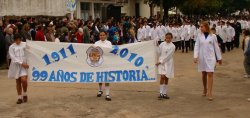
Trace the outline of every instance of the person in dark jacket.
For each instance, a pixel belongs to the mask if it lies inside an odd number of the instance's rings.
[[[242,32],[242,28],[240,23],[239,22],[238,23],[236,19],[234,23],[235,34],[234,41],[233,40],[234,46],[234,47],[239,48],[240,42],[240,36]]]
[[[5,46],[6,48],[5,44],[5,40],[4,33],[2,25],[3,25],[3,23],[0,19],[0,65],[4,63],[6,59],[6,49]]]

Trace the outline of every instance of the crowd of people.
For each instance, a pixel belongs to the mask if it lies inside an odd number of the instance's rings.
[[[108,32],[108,40],[112,42],[113,45],[118,45],[143,41],[152,40],[156,40],[162,42],[164,39],[165,34],[169,32],[173,34],[173,42],[178,50],[180,50],[183,52],[188,52],[189,50],[193,50],[195,41],[198,33],[200,32],[199,27],[199,22],[201,18],[196,18],[193,20],[191,20],[195,18],[179,17],[173,17],[168,20],[169,22],[162,23],[157,16],[153,16],[155,17],[147,18],[123,17],[119,20],[112,18],[105,21],[102,21],[98,18],[94,20],[90,17],[89,20],[85,21],[79,19],[71,21],[67,18],[47,17],[39,17],[35,18],[29,17],[25,17],[13,19],[6,19],[0,22],[0,28],[1,40],[6,47],[5,54],[8,50],[8,48],[13,41],[13,34],[18,33],[22,36],[22,41],[30,40],[37,41],[63,42],[84,43],[94,43],[99,40],[98,34],[99,36],[100,31],[104,31]],[[212,28],[219,37],[220,44],[223,54],[226,50],[230,51],[235,47],[239,48],[240,43],[239,38],[242,31],[246,29],[250,30],[250,18],[242,18],[238,19],[229,17],[231,18],[209,18],[210,28]]]
[[[0,57],[5,57],[1,61],[7,60],[7,65],[10,65],[10,69],[13,73],[13,62],[18,63],[22,69],[17,75],[25,75],[25,71],[29,66],[25,63],[16,62],[14,52],[21,49],[23,52],[25,47],[21,44],[28,40],[39,41],[58,42],[85,43],[92,43],[99,46],[109,47],[113,45],[117,45],[154,40],[159,43],[159,61],[155,64],[158,66],[159,74],[161,75],[160,88],[160,99],[169,99],[166,91],[168,80],[174,76],[173,63],[173,55],[175,51],[181,50],[182,53],[187,53],[190,51],[194,51],[194,61],[195,63],[199,62],[198,67],[199,71],[202,72],[202,76],[204,88],[204,96],[208,96],[208,100],[213,100],[212,95],[212,82],[214,69],[216,62],[222,63],[221,53],[229,52],[235,48],[240,48],[240,37],[243,31],[244,36],[243,45],[243,49],[245,52],[245,61],[246,77],[250,77],[250,66],[249,64],[250,46],[249,40],[250,18],[241,18],[241,19],[233,17],[225,18],[204,18],[209,22],[203,22],[202,17],[192,21],[193,18],[183,17],[172,17],[168,19],[168,22],[161,22],[157,16],[155,16],[148,19],[146,18],[123,17],[119,20],[112,18],[102,22],[99,18],[93,20],[90,16],[89,20],[85,21],[79,19],[75,20],[70,20],[66,18],[48,17],[42,17],[34,18],[28,17],[18,18],[14,20],[6,19],[0,22],[0,29],[1,53]],[[17,87],[19,98],[17,103],[23,103],[21,94],[22,86],[24,90],[27,90],[27,76],[22,76],[23,78],[17,80]],[[111,99],[109,92],[109,83],[106,83],[106,100],[110,101]],[[102,85],[100,82],[99,87],[99,91],[97,95],[99,97],[103,94],[102,89]],[[19,51],[19,56],[24,57],[24,53]],[[27,96],[26,91],[24,91],[24,96]],[[15,74],[11,74],[8,76],[15,76]],[[206,62],[211,61],[211,64]],[[169,52],[166,54],[163,52]]]

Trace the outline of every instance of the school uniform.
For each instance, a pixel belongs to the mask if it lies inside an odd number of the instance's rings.
[[[139,28],[137,31],[137,38],[139,42],[144,41],[145,41],[146,37],[146,30],[142,28]]]
[[[154,28],[154,27],[150,29],[150,33],[149,33],[151,40],[154,40],[159,41],[160,40],[159,37],[158,33],[157,28]]]
[[[103,41],[101,40],[98,41],[94,43],[96,44],[93,45],[106,48],[112,48],[112,43],[110,41],[106,40]],[[105,99],[109,101],[111,101],[110,94],[110,87],[109,86],[105,86],[106,94],[106,98]],[[102,90],[102,86],[99,85],[99,91],[97,95],[97,97],[101,97],[102,93],[103,94]]]
[[[143,26],[143,27],[145,34],[145,38],[146,42],[148,40],[150,40],[150,28],[151,30],[150,26],[146,25]]]
[[[168,43],[164,41],[165,42],[162,42],[159,46],[159,62],[161,63],[158,67],[158,74],[163,75],[164,75],[168,78],[171,79],[169,78],[174,78],[174,62],[173,57],[175,50],[175,45],[171,42],[172,43]]]
[[[9,54],[11,59],[11,63],[8,71],[8,78],[15,79],[17,79],[23,76],[27,76],[28,72],[25,68],[21,66],[23,63],[27,63],[27,61],[25,52],[26,44],[25,42],[22,42],[18,45],[15,43],[12,44],[9,49]]]
[[[222,58],[220,50],[218,44],[216,35],[212,34],[207,34],[207,37],[204,33],[200,33],[199,35],[198,33],[197,39],[195,44],[194,53],[194,58],[197,58],[198,60],[198,71],[201,72],[205,71],[206,72],[214,72],[215,67],[217,60],[221,60]]]
[[[157,33],[160,41],[163,42],[165,39],[165,33],[166,35],[165,31],[165,27],[162,25],[157,27],[157,32],[159,33]]]
[[[112,48],[112,43],[110,41],[106,40],[105,41],[99,40],[100,41],[96,41],[94,45],[96,46],[108,48]]]
[[[168,29],[168,33],[171,33],[173,35],[173,39],[172,40],[173,44],[177,47],[177,29],[173,27],[169,27]]]
[[[187,25],[184,25],[180,28],[182,28],[181,33],[182,47],[182,51],[183,53],[185,49],[187,53],[188,51],[189,46],[190,48],[190,41],[189,43],[190,39],[189,34],[188,30],[189,30]]]
[[[225,53],[225,49],[227,40],[227,28],[224,24],[223,26],[218,26],[217,29],[218,30],[217,34],[222,38],[223,42],[221,45],[221,49],[223,53]]]
[[[190,25],[189,30],[190,43],[190,47],[192,51],[194,49],[195,39],[196,27],[194,25]]]
[[[181,49],[182,45],[181,47],[182,40],[181,39],[182,28],[180,27],[176,27],[177,34],[176,38],[176,42],[177,44],[176,49],[182,50]]]
[[[227,34],[227,40],[226,44],[227,48],[228,51],[232,50],[234,47],[233,43],[232,43],[234,39],[235,33],[235,31],[233,27],[231,26],[227,26],[226,32]]]

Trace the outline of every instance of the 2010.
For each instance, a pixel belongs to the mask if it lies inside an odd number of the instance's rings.
[[[55,62],[58,62],[61,58],[64,59],[68,57],[68,56],[65,50],[67,50],[65,49],[69,50],[71,56],[72,55],[76,54],[76,53],[74,49],[72,44],[70,44],[66,49],[64,48],[63,48],[57,52],[52,52],[50,55],[46,54],[42,57],[42,58],[47,66],[48,65],[49,65]],[[52,58],[52,60],[49,59]]]
[[[130,55],[127,60],[127,62],[128,60],[131,64],[133,60],[135,60],[134,63],[134,64],[136,67],[140,67],[143,63],[144,62],[144,58],[140,56],[141,57],[137,57],[138,54],[134,53],[130,53]],[[110,53],[117,55],[118,51],[121,52],[119,54],[121,58],[124,58],[128,56],[129,52],[130,51],[126,48],[121,49],[121,51],[119,51],[119,47],[118,46],[114,46],[112,47],[113,49]]]

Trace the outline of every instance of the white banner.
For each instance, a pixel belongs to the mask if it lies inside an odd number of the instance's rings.
[[[29,69],[29,79],[34,82],[51,82],[74,83],[95,83],[106,82],[110,83],[119,82],[155,82],[157,77],[156,72],[156,49],[154,41],[150,41],[130,44],[118,46],[114,46],[111,48],[96,47],[92,44],[63,43],[43,42],[27,41],[27,50]]]

